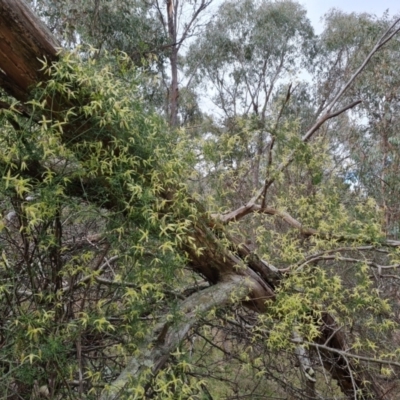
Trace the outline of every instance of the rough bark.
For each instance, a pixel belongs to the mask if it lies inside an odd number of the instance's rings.
[[[41,69],[43,65],[40,60],[46,59],[50,61],[57,59],[57,48],[60,46],[46,26],[34,15],[29,7],[24,1],[8,0],[1,0],[0,5],[0,58],[1,62],[0,81],[0,85],[10,94],[18,100],[23,101],[27,100],[29,93],[29,89],[41,81],[46,79]]]

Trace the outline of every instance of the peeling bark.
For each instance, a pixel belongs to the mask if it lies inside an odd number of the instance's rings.
[[[304,347],[302,343],[303,341],[301,337],[299,336],[297,332],[293,332],[293,341],[299,344],[296,346],[295,353],[298,361],[303,375],[306,381],[307,395],[312,398],[316,397],[315,384],[316,382],[314,369],[312,367],[312,361],[309,352],[309,350]]]

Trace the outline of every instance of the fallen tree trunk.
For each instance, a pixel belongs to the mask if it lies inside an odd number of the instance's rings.
[[[139,357],[132,357],[123,371],[107,390],[102,393],[101,400],[110,400],[118,398],[122,395],[127,384],[139,376],[145,371],[150,371],[153,376],[164,366],[169,357],[186,337],[191,328],[195,325],[199,317],[216,307],[223,307],[229,304],[233,294],[243,296],[247,295],[251,290],[244,278],[232,276],[231,280],[219,283],[190,296],[182,302],[179,309],[182,314],[181,320],[174,325],[165,320],[159,323],[154,331],[155,335],[151,340],[145,342],[142,346],[143,350]],[[145,397],[145,393],[141,394]]]
[[[102,399],[106,400],[117,398],[128,382],[144,368],[151,364],[153,374],[157,373],[197,320],[196,313],[208,310],[214,307],[225,307],[232,291],[241,291],[244,305],[253,310],[260,313],[268,312],[268,304],[275,299],[275,290],[286,276],[273,266],[262,260],[246,246],[231,238],[231,246],[220,245],[217,233],[224,232],[224,227],[219,224],[236,220],[252,212],[265,212],[271,214],[278,214],[273,210],[255,204],[264,196],[267,188],[272,184],[269,180],[253,199],[239,210],[223,216],[217,215],[213,218],[203,212],[202,220],[194,222],[190,240],[182,248],[188,255],[190,267],[205,278],[213,286],[189,297],[179,305],[184,316],[183,320],[175,325],[171,325],[164,321],[159,327],[155,335],[151,340],[152,350],[144,351],[140,357],[131,359],[108,391],[104,392]],[[0,0],[0,85],[7,93],[21,102],[25,102],[29,97],[30,90],[38,83],[47,79],[43,72],[41,60],[56,61],[58,44],[49,31],[32,12],[23,0]],[[376,398],[384,398],[382,392],[357,365],[348,360],[339,353],[333,353],[325,350],[324,366],[338,382],[346,396],[353,399],[357,390],[372,392]],[[339,351],[346,351],[345,337],[338,330],[332,317],[326,314],[321,329],[320,343],[324,343]],[[315,124],[311,131],[306,134],[304,141],[308,141],[312,135],[324,122],[338,114],[331,111],[333,106]],[[296,225],[297,221],[286,215],[282,217],[290,223]],[[189,244],[194,241],[202,251],[198,252]],[[315,230],[310,229],[304,232],[308,235],[318,235]],[[27,174],[38,176],[37,170],[31,172],[28,167]],[[70,131],[75,131],[76,127],[72,127]],[[146,342],[145,348],[150,344]]]
[[[46,26],[35,16],[30,8],[24,1],[2,0],[0,4],[0,58],[1,56],[0,86],[4,89],[12,96],[21,101],[26,101],[29,97],[30,90],[39,82],[47,80],[43,72],[43,60],[53,61],[57,59],[57,50],[60,46]]]

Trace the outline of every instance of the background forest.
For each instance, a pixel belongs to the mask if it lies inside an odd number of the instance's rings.
[[[195,399],[400,399],[400,19],[391,15],[347,14],[335,9],[325,16],[323,33],[316,35],[302,4],[291,0],[93,0],[0,0],[0,210],[0,399]]]

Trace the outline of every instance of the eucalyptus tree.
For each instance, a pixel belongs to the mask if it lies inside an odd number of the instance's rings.
[[[68,0],[63,2],[48,0],[36,0],[30,2],[38,14],[47,24],[56,38],[66,47],[72,49],[79,45],[85,44],[98,50],[98,57],[102,57],[107,52],[122,51],[128,54],[132,63],[125,63],[123,68],[129,68],[133,65],[144,73],[141,86],[143,98],[147,102],[148,106],[163,112],[166,106],[165,93],[165,88],[161,78],[165,72],[168,58],[166,52],[169,48],[168,39],[152,5],[142,0],[126,0],[116,1],[92,0],[82,1]]]
[[[313,49],[313,30],[303,7],[298,3],[291,1],[278,2],[242,0],[238,2],[226,1],[220,6],[216,18],[210,23],[206,32],[191,46],[189,54],[190,66],[198,71],[199,82],[206,86],[211,84],[215,91],[212,99],[215,105],[219,107],[226,118],[255,113],[263,121],[269,116],[271,98],[275,92],[277,83],[286,82],[296,79],[299,68],[310,61]]]
[[[58,43],[22,0],[0,0],[0,84],[3,89],[1,100],[1,204],[7,215],[1,225],[0,348],[1,388],[8,398],[136,398],[185,399],[289,396],[300,398],[326,398],[341,392],[348,398],[389,398],[399,372],[398,350],[386,345],[389,337],[394,344],[398,331],[389,306],[370,277],[387,269],[396,276],[399,242],[384,238],[374,202],[367,199],[357,207],[348,206],[336,180],[324,176],[311,182],[312,193],[285,173],[330,166],[321,128],[325,123],[352,108],[359,101],[337,105],[378,49],[400,30],[396,24],[383,32],[363,62],[302,136],[292,121],[278,128],[289,138],[280,142],[281,149],[244,204],[234,209],[190,192],[186,182],[190,181],[197,162],[192,140],[169,128],[158,115],[147,111],[141,100],[137,71],[127,68],[114,68],[130,62],[125,54],[110,60],[57,51]],[[337,269],[348,271],[345,279],[337,273]],[[269,196],[274,185],[286,192],[275,189],[273,200]]]
[[[150,5],[143,1],[137,0],[125,0],[113,1],[93,0],[81,1],[69,0],[61,2],[49,0],[36,0],[31,2],[35,10],[46,22],[53,33],[60,41],[72,47],[83,42],[87,42],[100,51],[104,49],[110,51],[117,50],[126,52],[136,65],[141,65],[145,59],[154,62],[157,57],[162,61],[163,47],[166,43],[166,38],[160,25],[152,12]]]
[[[189,74],[196,73],[199,92],[216,106],[214,110],[220,129],[214,130],[214,136],[209,137],[210,142],[217,141],[222,148],[228,146],[226,140],[232,142],[235,136],[240,150],[236,155],[231,155],[238,166],[246,166],[244,176],[238,173],[237,180],[245,180],[248,188],[260,184],[262,177],[260,169],[266,166],[264,155],[268,148],[273,146],[279,127],[286,118],[281,117],[291,95],[297,98],[296,89],[300,80],[299,71],[310,66],[314,52],[314,33],[304,7],[293,1],[262,1],[242,0],[240,1],[225,1],[220,7],[216,17],[208,27],[207,31],[191,46],[187,56],[188,64],[187,70]]]
[[[399,221],[398,195],[400,188],[399,174],[398,119],[399,103],[398,99],[399,87],[398,74],[394,73],[397,67],[396,60],[399,54],[399,40],[394,40],[373,59],[358,82],[347,94],[346,99],[361,99],[362,103],[354,110],[352,118],[342,123],[336,130],[335,141],[343,146],[342,154],[349,157],[345,174],[356,190],[363,192],[374,198],[382,211],[388,237],[398,237]],[[334,66],[329,72],[331,76],[329,85],[333,86],[337,79],[346,79],[350,73],[351,64],[362,58],[381,30],[390,25],[393,21],[386,15],[379,19],[368,14],[348,15],[335,11],[327,16],[325,33],[321,38],[321,52],[324,65],[328,64],[327,59],[330,58]]]
[[[179,125],[178,116],[179,92],[179,86],[178,73],[179,61],[178,57],[185,41],[195,35],[199,33],[199,29],[204,23],[204,19],[202,22],[202,15],[212,2],[212,0],[193,0],[189,1],[169,0],[159,1],[161,0],[153,0],[154,7],[156,8],[159,19],[163,27],[165,34],[168,38],[169,42],[169,56],[171,77],[170,78],[170,84],[168,87],[168,113],[171,126],[175,126]]]
[[[210,17],[203,15],[213,0],[178,1],[140,0],[89,0],[83,1],[69,0],[61,2],[50,0],[30,0],[38,14],[44,18],[53,33],[65,44],[73,47],[82,42],[90,44],[101,52],[103,50],[111,51],[116,50],[126,52],[136,66],[142,66],[150,76],[143,88],[145,94],[151,104],[159,109],[164,109],[171,125],[175,126],[179,125],[179,70],[182,59],[180,57],[186,41],[201,32]]]

